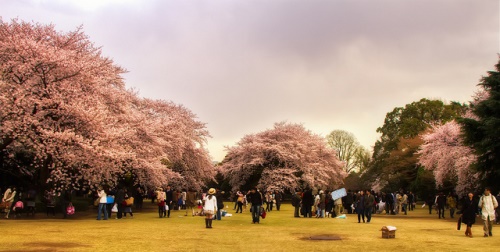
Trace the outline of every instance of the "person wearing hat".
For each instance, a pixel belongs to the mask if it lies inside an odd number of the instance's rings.
[[[208,192],[208,194],[204,199],[204,207],[203,209],[205,213],[206,218],[205,219],[206,228],[212,228],[213,215],[217,210],[217,200],[215,196],[216,191],[214,188],[210,188]]]

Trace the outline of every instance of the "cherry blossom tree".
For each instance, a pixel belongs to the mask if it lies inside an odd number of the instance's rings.
[[[478,159],[474,152],[470,147],[464,145],[461,135],[461,126],[455,121],[451,121],[441,125],[432,127],[431,131],[423,135],[424,143],[418,152],[419,156],[419,164],[424,166],[427,170],[432,170],[435,177],[437,186],[442,186],[445,181],[453,181],[456,185],[455,189],[457,193],[464,194],[468,190],[476,189],[478,180],[478,174],[470,166]]]
[[[94,186],[101,183],[116,184],[125,176],[133,174],[138,184],[150,186],[160,185],[183,179],[198,185],[212,178],[214,174],[208,153],[204,146],[209,135],[203,123],[197,121],[194,114],[182,106],[170,102],[140,98],[135,92],[126,89],[121,75],[126,71],[101,55],[101,48],[96,48],[80,28],[68,33],[56,32],[53,25],[35,24],[13,20],[9,23],[0,20],[0,151],[0,159],[3,173],[28,175],[40,179],[41,183],[47,183],[59,189],[70,187],[78,190],[85,186]],[[175,170],[168,164],[182,164],[182,169]]]
[[[325,139],[308,131],[301,125],[281,122],[275,124],[273,129],[268,130],[255,134],[244,136],[234,147],[227,147],[228,153],[222,163],[220,168],[234,190],[247,190],[255,186],[261,188],[270,189],[274,188],[291,189],[307,187],[324,188],[335,188],[342,184],[346,174],[342,167],[342,163],[338,159],[335,151],[327,146]]]

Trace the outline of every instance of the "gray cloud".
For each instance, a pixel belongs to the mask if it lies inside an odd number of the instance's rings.
[[[216,160],[223,159],[223,145],[232,145],[244,135],[271,128],[274,122],[283,121],[302,123],[314,132],[325,135],[336,128],[352,131],[366,147],[372,146],[378,136],[375,131],[383,122],[386,113],[393,109],[424,97],[467,102],[480,78],[498,61],[499,37],[499,1],[445,0],[433,1],[429,0],[277,1],[142,1],[124,4],[110,4],[91,10],[78,8],[65,1],[1,1],[0,15],[6,20],[14,17],[46,23],[53,22],[58,29],[68,31],[83,23],[85,31],[96,44],[103,46],[103,52],[129,71],[125,76],[128,86],[138,88],[142,96],[170,100],[183,104],[199,116],[200,120],[208,123],[208,128],[213,136],[208,147]]]

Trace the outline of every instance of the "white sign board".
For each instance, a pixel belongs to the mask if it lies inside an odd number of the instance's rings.
[[[347,195],[346,189],[345,188],[341,188],[341,189],[336,190],[331,193],[332,195],[333,200],[335,200],[343,197]]]

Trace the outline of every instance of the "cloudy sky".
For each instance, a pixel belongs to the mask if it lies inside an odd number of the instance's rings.
[[[364,146],[370,149],[379,137],[375,130],[383,124],[386,113],[397,107],[425,98],[464,102],[468,101],[481,77],[497,63],[500,44],[500,5],[498,0],[332,0],[325,1],[293,0],[178,0],[174,1],[160,0],[0,0],[0,15],[5,22],[13,18],[44,23],[53,23],[59,31],[71,31],[82,25],[85,32],[97,46],[101,46],[104,54],[129,71],[124,77],[129,88],[138,89],[140,96],[173,101],[191,109],[207,127],[212,136],[207,145],[214,160],[220,161],[224,156],[224,146],[232,146],[244,136],[272,128],[274,123],[282,121],[300,123],[313,132],[324,136],[336,128],[352,132]]]

